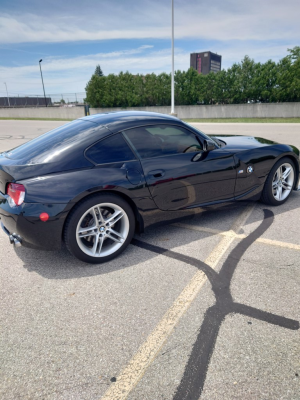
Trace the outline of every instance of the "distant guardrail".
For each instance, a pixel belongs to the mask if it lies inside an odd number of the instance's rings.
[[[175,106],[175,112],[180,119],[195,119],[238,118],[293,118],[300,117],[300,102],[294,103],[272,103],[268,104],[264,103],[252,104],[222,105],[206,105],[184,106]],[[26,118],[73,119],[79,118],[85,116],[85,107],[68,107],[46,107],[0,108],[0,117],[15,118]],[[90,114],[104,113],[109,112],[139,110],[169,114],[171,109],[170,106],[155,106],[151,107],[117,108],[90,108]]]
[[[183,106],[175,106],[175,112],[180,119],[196,119],[239,118],[289,118],[300,117],[300,102],[290,102],[288,103],[265,103],[243,104],[221,105],[205,105]],[[90,114],[103,113],[113,111],[136,110],[158,112],[158,113],[169,114],[171,107],[169,106],[155,106],[151,107],[117,108],[90,108]]]

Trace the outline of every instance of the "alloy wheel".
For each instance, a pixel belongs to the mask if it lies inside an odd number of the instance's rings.
[[[272,190],[274,198],[278,201],[282,201],[286,199],[289,195],[292,189],[294,182],[294,170],[291,164],[287,163],[283,163],[285,164],[280,165],[278,169],[276,171],[273,178],[272,185]]]
[[[124,243],[128,235],[130,226],[128,217],[125,211],[118,205],[111,203],[101,203],[89,208],[82,216],[77,224],[76,233],[76,240],[78,245],[83,252],[89,256],[96,257],[106,257],[116,252]]]

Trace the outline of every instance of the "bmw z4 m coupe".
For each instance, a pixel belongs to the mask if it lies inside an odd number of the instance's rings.
[[[127,247],[135,232],[143,232],[146,227],[158,221],[169,220],[194,208],[242,200],[260,200],[272,206],[283,204],[294,190],[299,190],[299,150],[292,145],[280,144],[261,138],[238,136],[226,136],[209,137],[175,117],[155,113],[139,112],[117,112],[84,117],[64,125],[9,151],[0,154],[0,211],[1,225],[13,245],[49,249],[60,249],[63,240],[71,253],[84,262],[99,263],[113,259]]]

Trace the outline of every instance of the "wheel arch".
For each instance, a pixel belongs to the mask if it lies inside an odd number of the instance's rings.
[[[293,190],[295,190],[297,185],[298,180],[297,178],[299,175],[299,162],[296,157],[290,154],[282,154],[276,161],[276,162],[284,158],[288,158],[292,161],[295,168],[296,178],[294,182],[294,185]],[[275,163],[274,164],[275,166]]]
[[[78,202],[74,203],[70,209],[69,209],[63,225],[62,234],[62,238],[64,235],[65,227],[69,216],[72,211],[78,204],[83,202],[92,197],[94,197],[98,195],[103,193],[108,195],[110,194],[115,195],[123,199],[129,204],[133,211],[135,219],[136,226],[135,227],[135,232],[140,233],[144,232],[144,222],[142,217],[138,210],[137,206],[131,198],[125,194],[121,192],[112,190],[99,190],[92,193],[88,194],[81,198]]]

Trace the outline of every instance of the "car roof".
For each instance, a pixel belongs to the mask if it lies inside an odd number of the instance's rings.
[[[98,114],[96,114],[81,118],[80,119],[94,123],[99,126],[103,125],[109,128],[110,131],[115,132],[131,127],[150,124],[169,123],[177,123],[181,124],[181,120],[175,117],[170,115],[157,113],[153,112],[137,111],[119,111],[117,112],[113,112]]]

